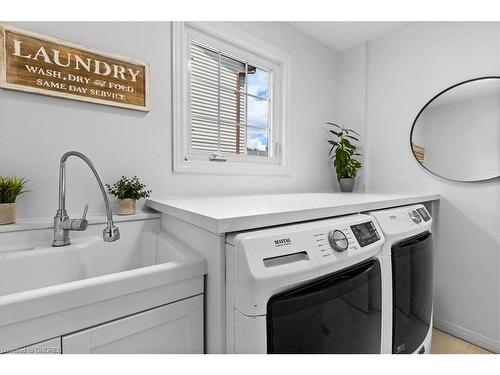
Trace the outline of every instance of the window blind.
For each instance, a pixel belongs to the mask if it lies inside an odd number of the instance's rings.
[[[191,98],[191,148],[196,151],[203,151],[242,154],[246,154],[246,117],[245,76],[248,70],[247,64],[224,55],[192,41],[191,46],[191,76],[190,80],[191,88],[190,92]]]

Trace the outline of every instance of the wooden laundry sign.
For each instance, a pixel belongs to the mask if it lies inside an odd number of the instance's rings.
[[[5,25],[0,25],[0,87],[114,106],[144,111],[149,111],[148,79],[149,69],[147,64],[134,60],[113,55],[72,43]]]

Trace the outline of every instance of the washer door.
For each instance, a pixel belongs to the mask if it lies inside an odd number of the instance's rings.
[[[327,276],[300,287],[276,295],[270,298],[267,307],[267,341],[268,353],[336,353],[340,354],[357,353],[380,353],[381,347],[381,282],[380,265],[378,260],[371,260]]]
[[[396,244],[392,248],[393,308],[393,354],[414,353],[423,342],[430,328],[432,312],[433,288],[432,234],[427,231]]]

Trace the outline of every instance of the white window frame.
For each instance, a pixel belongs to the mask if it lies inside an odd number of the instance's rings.
[[[173,170],[177,173],[245,175],[290,175],[287,137],[289,133],[287,127],[289,95],[290,53],[245,31],[223,22],[173,22],[172,27],[173,99]],[[248,61],[257,66],[271,69],[272,80],[270,89],[271,105],[269,109],[271,119],[268,134],[268,148],[269,156],[260,156],[224,153],[225,161],[209,161],[210,152],[191,151],[191,131],[190,78],[189,66],[190,58],[190,48],[192,40],[214,47],[243,61]]]

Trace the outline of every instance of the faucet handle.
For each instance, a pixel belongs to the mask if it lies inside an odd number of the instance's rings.
[[[79,219],[71,219],[67,218],[62,221],[58,223],[59,228],[63,229],[64,230],[69,230],[82,231],[86,230],[88,226],[88,222],[86,219],[87,214],[89,206],[90,205],[86,204],[81,218]]]
[[[86,204],[85,205],[81,219],[77,219],[73,221],[75,224],[77,228],[76,230],[78,230],[82,231],[86,230],[88,226],[88,222],[87,219],[86,219],[89,206],[90,205]]]
[[[84,220],[86,220],[86,218],[89,206],[90,205],[86,204],[85,205],[82,217],[81,219]]]

